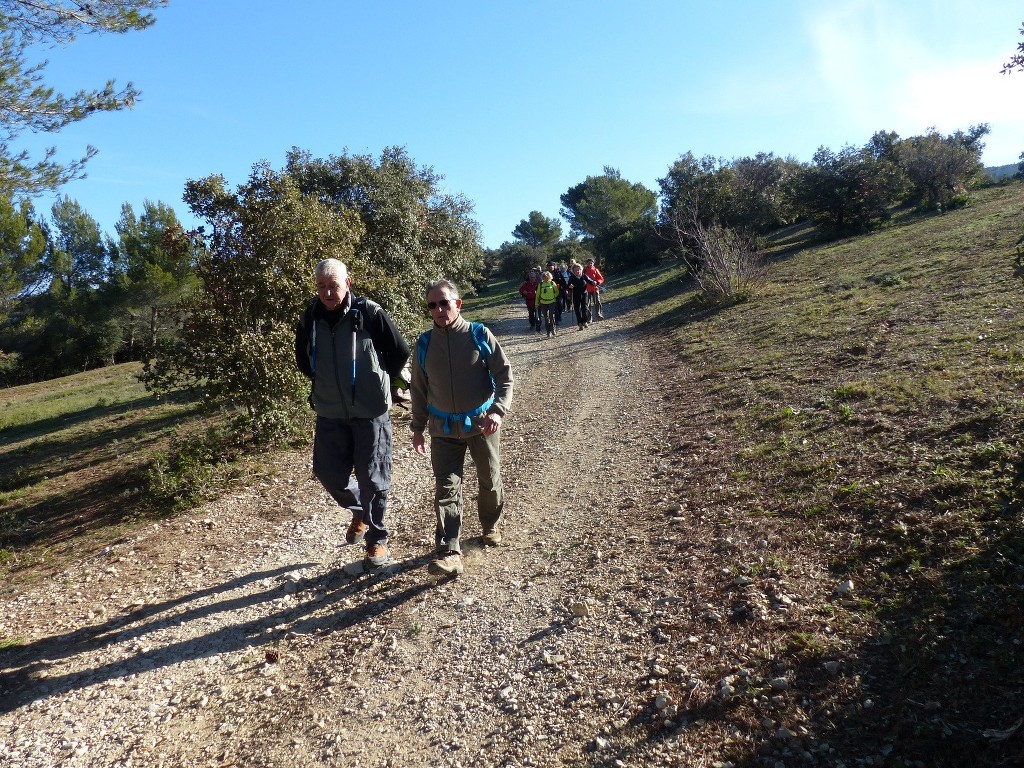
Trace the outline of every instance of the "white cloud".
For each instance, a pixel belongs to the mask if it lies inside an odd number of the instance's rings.
[[[987,62],[974,62],[950,68],[918,73],[907,80],[904,96],[892,105],[901,132],[914,135],[934,125],[941,133],[950,133],[980,123],[989,123],[993,129],[986,141],[986,158],[993,158],[990,162],[998,164],[1014,161],[1024,148],[1024,79],[1002,75]]]
[[[875,0],[854,0],[816,13],[808,22],[808,32],[817,55],[817,71],[832,108],[832,120],[849,126],[866,138],[876,130],[893,130],[904,136],[921,134],[931,127],[947,134],[980,123],[990,123],[992,131],[986,142],[986,163],[995,164],[1015,161],[1024,145],[1024,78],[1000,75],[998,57],[990,54],[980,58],[957,58],[958,50],[941,44],[945,36],[956,34],[957,15],[948,8],[942,15],[942,31],[926,38],[921,31],[926,15],[934,9],[928,4],[918,5],[916,12]]]

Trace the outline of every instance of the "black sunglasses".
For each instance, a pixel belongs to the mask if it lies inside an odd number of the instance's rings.
[[[448,299],[443,299],[435,303],[434,301],[427,302],[427,307],[429,310],[433,310],[439,307],[443,309],[447,309],[451,303]]]

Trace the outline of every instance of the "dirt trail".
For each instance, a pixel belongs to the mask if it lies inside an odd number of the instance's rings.
[[[389,521],[396,564],[380,575],[361,575],[361,550],[343,545],[345,520],[312,478],[306,453],[289,455],[277,475],[256,487],[237,488],[201,510],[141,530],[47,584],[13,596],[0,619],[1,633],[25,638],[25,646],[0,654],[0,764],[7,766],[192,765],[530,766],[674,764],[672,739],[652,738],[651,720],[671,734],[676,713],[662,682],[687,670],[658,651],[680,624],[679,543],[664,536],[682,501],[659,460],[658,386],[649,349],[631,330],[628,307],[612,301],[605,320],[582,332],[569,322],[553,340],[527,332],[524,311],[511,303],[494,329],[513,362],[517,397],[503,428],[503,462],[508,506],[504,546],[482,550],[475,513],[475,477],[468,475],[466,571],[459,579],[439,582],[425,572],[434,537],[430,461],[411,452],[407,415],[396,416],[395,482]]]

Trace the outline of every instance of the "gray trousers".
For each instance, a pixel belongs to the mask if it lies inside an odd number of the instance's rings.
[[[368,526],[365,537],[366,546],[387,542],[388,532],[385,526],[385,516],[391,479],[392,457],[392,427],[389,412],[373,419],[336,419],[317,416],[313,453],[313,473],[339,505],[351,508],[359,504],[360,510],[353,509],[353,515],[359,514]],[[356,483],[352,483],[353,472]]]
[[[460,538],[463,507],[463,485],[466,450],[472,456],[477,472],[479,484],[478,513],[483,533],[493,532],[501,522],[504,507],[503,490],[500,473],[500,429],[492,435],[477,434],[466,438],[455,438],[440,436],[431,436],[431,462],[435,480],[435,508],[437,519],[435,542],[439,551],[461,552]]]

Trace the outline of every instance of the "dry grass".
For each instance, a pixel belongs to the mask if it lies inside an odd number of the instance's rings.
[[[0,558],[0,570],[58,567],[77,552],[90,550],[117,536],[120,527],[150,510],[143,493],[148,467],[164,449],[180,424],[194,418],[194,407],[183,398],[156,399],[135,379],[138,364],[124,364],[0,392]]]
[[[1024,530],[1021,525],[1023,339],[1021,333],[1021,271],[1015,264],[1015,245],[1024,226],[1024,187],[1015,185],[981,191],[970,208],[904,222],[869,236],[816,246],[782,232],[765,289],[749,303],[707,313],[683,293],[653,287],[647,329],[665,336],[675,355],[665,368],[680,378],[662,406],[679,414],[682,439],[668,454],[703,450],[705,466],[693,479],[689,504],[715,513],[725,536],[752,544],[734,554],[729,565],[796,582],[823,565],[834,585],[851,578],[856,590],[835,603],[836,611],[794,621],[776,661],[794,669],[814,706],[791,712],[795,723],[811,717],[844,757],[889,755],[886,765],[1008,765],[1021,756],[1020,742],[998,743],[984,736],[986,729],[1006,729],[1021,717],[1019,697],[1024,681]],[[821,661],[836,658],[857,677],[820,680]],[[727,716],[737,722],[759,718],[754,699]],[[711,425],[703,445],[693,437],[695,419]],[[758,539],[769,544],[771,563],[753,548]]]

